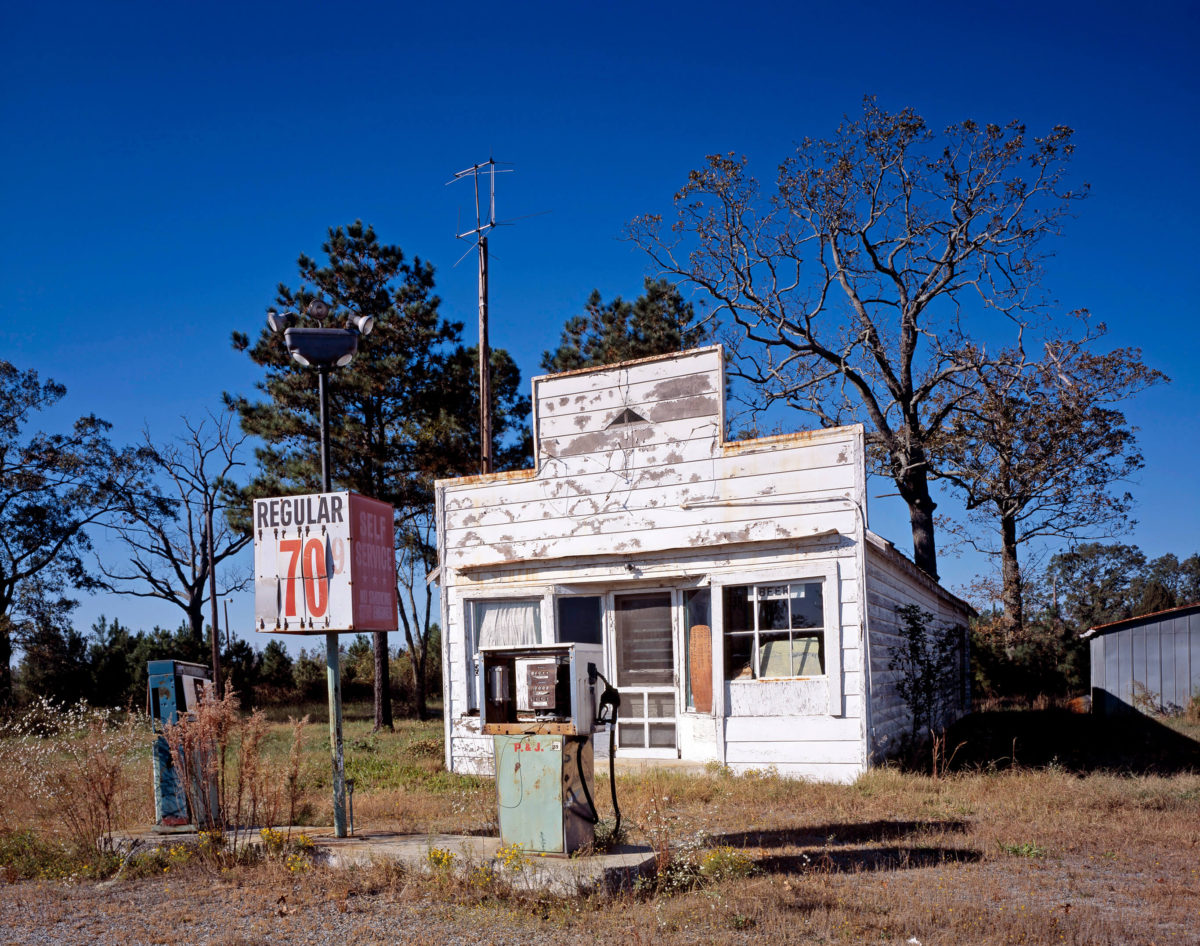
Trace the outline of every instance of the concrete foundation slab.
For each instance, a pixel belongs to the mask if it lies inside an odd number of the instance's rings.
[[[514,865],[512,856],[499,858],[501,843],[499,838],[449,834],[409,835],[391,832],[365,831],[346,838],[335,838],[333,828],[308,826],[274,829],[295,836],[303,834],[313,842],[315,860],[338,870],[391,861],[417,872],[431,872],[430,851],[437,850],[452,855],[447,868],[464,874],[486,866],[510,881],[515,888],[569,896],[591,893],[610,893],[631,887],[638,877],[653,875],[655,855],[649,846],[625,845],[601,854],[572,857],[541,856],[527,853]],[[113,836],[118,850],[130,852],[199,841],[196,831],[164,834],[149,828]],[[258,830],[249,830],[241,843],[262,844]]]

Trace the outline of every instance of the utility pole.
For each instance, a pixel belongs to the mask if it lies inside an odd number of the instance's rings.
[[[482,234],[478,239],[479,259],[479,378],[481,461],[481,473],[492,473],[494,468],[492,453],[492,431],[490,349],[488,334],[488,237]]]
[[[494,471],[490,350],[488,331],[488,232],[497,225],[495,213],[495,176],[497,172],[503,173],[512,169],[498,169],[496,161],[490,157],[487,162],[476,164],[455,174],[449,183],[471,176],[474,184],[476,227],[456,234],[459,239],[474,237],[478,251],[479,287],[478,300],[479,322],[479,384],[480,414],[479,425],[481,446],[480,472],[486,474]],[[486,214],[481,203],[479,178],[481,173],[487,175],[489,189]]]
[[[211,609],[211,651],[214,680],[217,698],[222,699],[224,695],[224,688],[220,665],[220,656],[218,614],[216,591],[214,537],[214,497],[207,494],[205,504],[206,526],[206,551],[208,566],[208,578]]]

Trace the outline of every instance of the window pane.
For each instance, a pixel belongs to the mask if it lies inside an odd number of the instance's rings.
[[[822,585],[820,582],[795,583],[791,587],[791,627],[796,628],[824,628]]]
[[[725,632],[752,631],[754,627],[749,602],[749,588],[745,586],[727,587],[722,590]]]
[[[669,724],[656,723],[649,726],[649,743],[651,747],[657,747],[673,748],[675,745],[675,727],[673,723]]]
[[[645,748],[645,736],[643,724],[639,723],[626,725],[618,722],[618,747]]]
[[[649,718],[662,718],[675,717],[675,699],[673,694],[667,694],[649,693],[647,697]]]
[[[725,634],[725,679],[749,679],[752,674],[751,662],[754,642],[753,632],[743,633]]]
[[[536,644],[540,642],[540,601],[476,601],[471,603],[476,652],[481,647]]]
[[[789,615],[788,602],[786,598],[775,598],[758,601],[758,627],[760,631],[779,630],[786,630],[789,626]]]
[[[759,634],[759,676],[764,678],[793,676],[791,657],[791,643],[787,632],[771,632]]]
[[[792,646],[793,662],[793,675],[815,676],[824,674],[825,670],[824,645],[824,634],[794,634]]]
[[[597,644],[602,644],[601,599],[597,596],[565,596],[557,599],[558,641]]]

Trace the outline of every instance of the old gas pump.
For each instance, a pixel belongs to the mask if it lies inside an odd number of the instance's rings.
[[[480,656],[484,688],[483,732],[493,737],[501,841],[534,853],[568,855],[593,843],[598,819],[594,802],[593,748],[591,738],[597,715],[594,668],[601,664],[602,650],[600,644],[565,643],[481,648]]]
[[[166,726],[177,723],[182,716],[197,709],[211,686],[211,672],[207,666],[175,660],[148,661],[148,688],[149,710],[156,735],[152,752],[155,800],[156,830],[166,830],[196,824],[196,813],[189,813],[188,795],[184,782],[185,774],[179,772],[174,764],[165,733]],[[193,797],[200,798],[199,792],[207,792],[210,809],[200,820],[208,820],[216,810],[215,787],[205,775],[206,759],[184,759],[184,765],[194,782]]]

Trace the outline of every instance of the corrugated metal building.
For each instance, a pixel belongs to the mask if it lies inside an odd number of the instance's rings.
[[[491,774],[491,741],[480,732],[479,646],[576,641],[603,645],[606,674],[622,692],[617,756],[720,762],[736,770],[773,767],[785,774],[848,782],[889,751],[910,727],[909,711],[896,694],[888,659],[898,632],[897,605],[916,603],[946,625],[966,625],[970,609],[867,528],[863,427],[858,425],[734,442],[724,440],[724,353],[715,347],[533,379],[534,470],[440,481],[437,486],[437,534],[441,599],[447,764],[454,771]],[[968,705],[966,652],[948,712],[957,717]],[[607,753],[607,737],[599,736],[595,752]]]
[[[1128,712],[1135,709],[1161,713],[1175,713],[1186,709],[1193,696],[1200,694],[1200,603],[1090,628],[1084,636],[1090,639],[1090,671],[1093,712],[1102,713]]]

